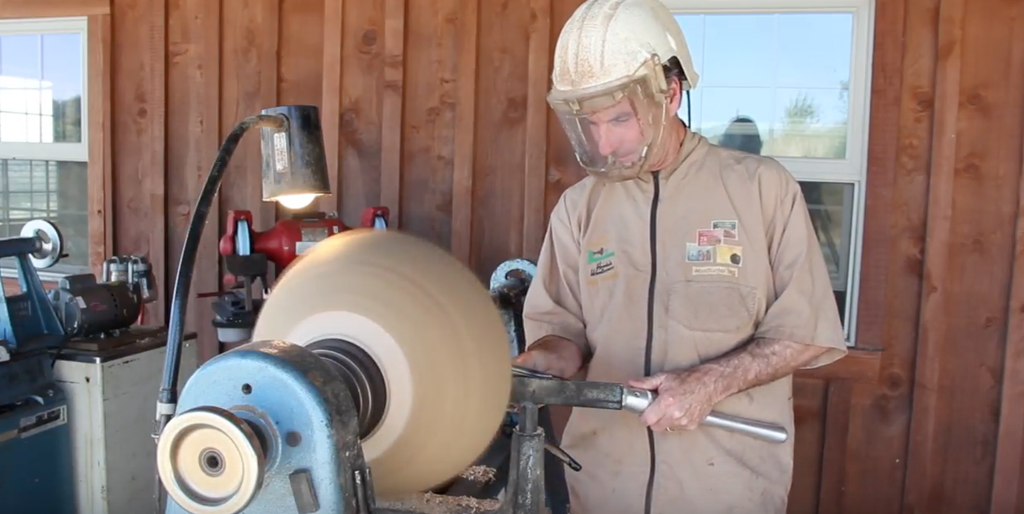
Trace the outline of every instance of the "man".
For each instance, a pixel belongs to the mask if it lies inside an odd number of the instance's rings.
[[[676,115],[683,94],[698,83],[683,34],[669,11],[656,0],[588,0],[569,19],[557,40],[549,101],[589,176],[563,193],[553,212],[523,314],[529,348],[515,363],[561,376],[623,383],[656,391],[657,399],[640,417],[621,411],[574,409],[563,436],[563,448],[583,465],[582,472],[566,472],[573,514],[731,513],[783,514],[786,510],[793,465],[793,439],[778,445],[698,424],[711,410],[781,425],[793,433],[792,372],[833,362],[847,352],[826,266],[796,180],[775,160],[716,146],[686,128]]]
[[[723,147],[735,149],[754,154],[761,154],[763,144],[756,124],[749,116],[736,116],[728,125],[719,140],[718,145]]]

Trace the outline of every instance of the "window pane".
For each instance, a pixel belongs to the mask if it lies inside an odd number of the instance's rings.
[[[854,184],[844,183],[801,182],[800,184],[809,210],[811,220],[830,275],[841,318],[845,321],[848,291],[847,280],[850,269],[850,262],[853,216]]]
[[[78,143],[82,141],[82,98],[84,87],[84,64],[82,54],[82,35],[77,33],[33,35],[0,35],[0,143],[44,143],[59,142]]]
[[[81,142],[82,123],[81,125],[83,82],[82,43],[80,34],[47,34],[42,37],[42,47],[43,109],[50,111],[45,119],[51,121],[44,132],[55,142]]]
[[[33,219],[46,219],[56,224],[65,239],[67,257],[61,260],[61,264],[81,266],[87,266],[89,245],[87,206],[87,164],[80,162],[33,161],[20,160],[0,160],[0,237],[18,236],[25,223]],[[5,258],[2,265],[8,266],[14,264]]]
[[[39,50],[40,44],[40,36],[33,34],[20,34],[16,35],[6,35],[0,36],[0,74],[9,80],[36,81],[41,78],[41,71]]]
[[[715,143],[719,143],[735,121],[749,121],[750,139],[760,139],[760,153],[777,157],[794,157],[844,159],[847,154],[847,136],[848,90],[852,57],[853,13],[767,13],[763,14],[679,14],[676,18],[684,32],[700,79],[697,89],[692,93],[689,107],[684,101],[679,114],[685,120],[689,114],[692,127]]]
[[[5,184],[8,190],[12,192],[31,192],[32,177],[31,170],[31,161],[19,160],[10,160],[6,162]]]

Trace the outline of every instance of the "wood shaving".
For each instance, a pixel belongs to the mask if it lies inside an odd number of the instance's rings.
[[[395,511],[422,514],[470,514],[485,513],[495,511],[500,507],[499,501],[492,499],[479,499],[462,496],[453,496],[441,495],[427,492],[421,495],[386,500],[378,499],[378,508],[382,508]]]
[[[460,474],[461,477],[475,482],[489,483],[493,481],[495,477],[495,469],[485,466],[472,466]]]

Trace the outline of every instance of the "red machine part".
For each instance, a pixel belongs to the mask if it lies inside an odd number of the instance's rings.
[[[228,212],[225,234],[219,240],[219,253],[225,256],[235,254],[238,250],[236,243],[240,222],[245,221],[249,228],[250,254],[265,254],[269,262],[273,262],[279,271],[283,270],[300,254],[318,242],[330,236],[351,229],[338,218],[319,215],[280,220],[271,229],[261,232],[253,230],[253,216],[250,210],[232,210]],[[382,219],[386,227],[389,223],[390,210],[386,207],[379,206],[366,208],[361,218],[360,228],[374,228],[378,218]],[[235,282],[235,277],[229,274],[225,278],[225,286],[232,287]]]

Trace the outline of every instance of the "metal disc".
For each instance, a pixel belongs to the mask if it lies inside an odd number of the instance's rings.
[[[527,280],[532,281],[537,271],[537,265],[526,259],[511,259],[501,263],[492,273],[490,280],[490,287],[492,290],[498,287],[505,281],[515,277],[523,278]]]
[[[36,269],[45,269],[58,263],[64,250],[64,242],[62,234],[54,224],[46,220],[36,219],[28,222],[24,225],[20,233],[20,237],[38,237],[41,243],[39,250],[29,255],[29,260]]]
[[[381,371],[386,384],[386,403],[381,423],[363,442],[363,451],[372,471],[375,491],[381,496],[425,491],[459,474],[485,450],[500,427],[507,408],[511,386],[511,365],[504,326],[486,288],[476,276],[453,256],[425,240],[395,231],[359,229],[328,237],[296,260],[281,276],[263,305],[253,333],[253,340],[283,340],[306,347],[320,340],[346,340],[367,351]]]
[[[202,407],[181,414],[171,419],[159,439],[157,450],[158,472],[169,496],[188,512],[195,514],[236,514],[246,508],[262,485],[265,468],[265,452],[254,431],[241,419],[228,411],[214,407]]]

